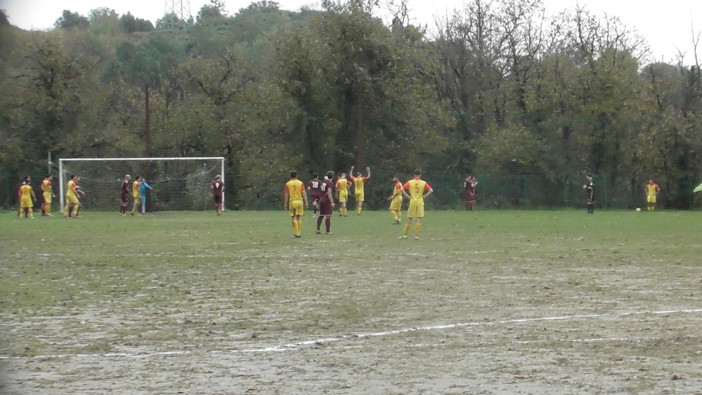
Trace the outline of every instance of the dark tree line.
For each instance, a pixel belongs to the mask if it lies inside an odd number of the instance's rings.
[[[468,172],[503,181],[482,192],[486,201],[535,206],[568,204],[576,198],[552,199],[546,197],[572,195],[586,173],[596,174],[604,205],[626,207],[640,195],[645,181],[652,177],[664,188],[663,206],[689,209],[693,204],[691,190],[700,180],[702,141],[702,77],[699,64],[650,62],[645,41],[617,19],[593,15],[584,9],[567,10],[548,20],[539,0],[466,1],[463,8],[432,26],[414,26],[405,1],[383,5],[363,0],[327,1],[321,10],[283,11],[272,1],[256,2],[230,16],[220,0],[204,6],[194,20],[182,21],[168,14],[154,26],[129,14],[120,16],[110,9],[96,9],[87,17],[65,10],[50,32],[26,32],[11,26],[5,14],[0,21],[0,70],[4,94],[0,99],[0,176],[4,186],[3,205],[12,205],[18,176],[31,173],[37,180],[46,170],[48,153],[53,157],[226,156],[229,182],[236,181],[236,188],[227,188],[232,207],[265,208],[279,205],[281,183],[291,168],[305,172],[371,167],[378,186],[370,189],[380,203],[387,192],[384,180],[394,174],[407,176],[418,166],[440,186],[435,205],[455,206],[461,179]],[[514,182],[523,190],[537,187],[544,198],[514,199]],[[395,16],[389,24],[377,16],[388,12]],[[700,37],[690,37],[696,50]]]

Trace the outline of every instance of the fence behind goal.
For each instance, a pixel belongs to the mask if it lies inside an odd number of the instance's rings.
[[[224,157],[164,157],[160,158],[64,158],[59,160],[59,183],[61,207],[65,205],[65,186],[72,174],[81,178],[78,184],[85,194],[80,200],[82,207],[93,210],[117,210],[121,202],[120,197],[121,183],[127,173],[131,176],[129,200],[131,206],[131,186],[137,175],[143,178],[154,189],[147,191],[147,211],[180,210],[207,210],[213,207],[210,186],[216,175],[221,175],[224,182]]]

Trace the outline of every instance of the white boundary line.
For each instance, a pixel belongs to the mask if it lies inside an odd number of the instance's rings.
[[[418,327],[406,328],[388,331],[362,333],[335,337],[317,339],[297,342],[268,347],[236,350],[213,350],[208,353],[219,354],[268,353],[277,352],[295,351],[303,347],[321,344],[339,342],[349,339],[358,338],[369,338],[390,336],[423,331],[432,331],[461,328],[547,321],[564,321],[617,316],[621,317],[650,314],[656,315],[675,314],[689,314],[702,313],[702,308],[696,309],[662,310],[655,311],[596,314],[590,314],[544,317],[463,323]],[[146,353],[132,353],[60,354],[50,355],[16,356],[0,355],[0,360],[54,359],[66,358],[111,357],[142,359],[163,356],[176,356],[193,354],[193,351],[185,350],[169,351]],[[631,339],[618,337],[610,338],[572,339],[568,342],[581,342],[626,341]]]

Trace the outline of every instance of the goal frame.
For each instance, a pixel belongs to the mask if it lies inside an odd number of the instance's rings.
[[[115,157],[107,158],[59,158],[59,190],[60,208],[65,207],[65,188],[66,182],[64,178],[64,163],[69,162],[96,162],[119,161],[163,161],[167,160],[180,161],[205,160],[220,160],[220,174],[223,183],[225,180],[225,159],[222,155],[216,157],[144,157],[122,158]],[[222,198],[222,211],[224,211],[225,203],[225,197],[223,193]]]

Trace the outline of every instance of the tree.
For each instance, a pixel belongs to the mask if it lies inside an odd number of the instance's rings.
[[[150,21],[138,18],[136,18],[129,12],[121,16],[119,22],[120,22],[120,26],[125,33],[148,32],[153,31],[154,27]]]
[[[87,28],[90,24],[89,19],[77,13],[72,12],[68,10],[64,10],[61,17],[55,22],[55,27],[59,28],[70,29],[74,28],[79,29],[83,29]]]

